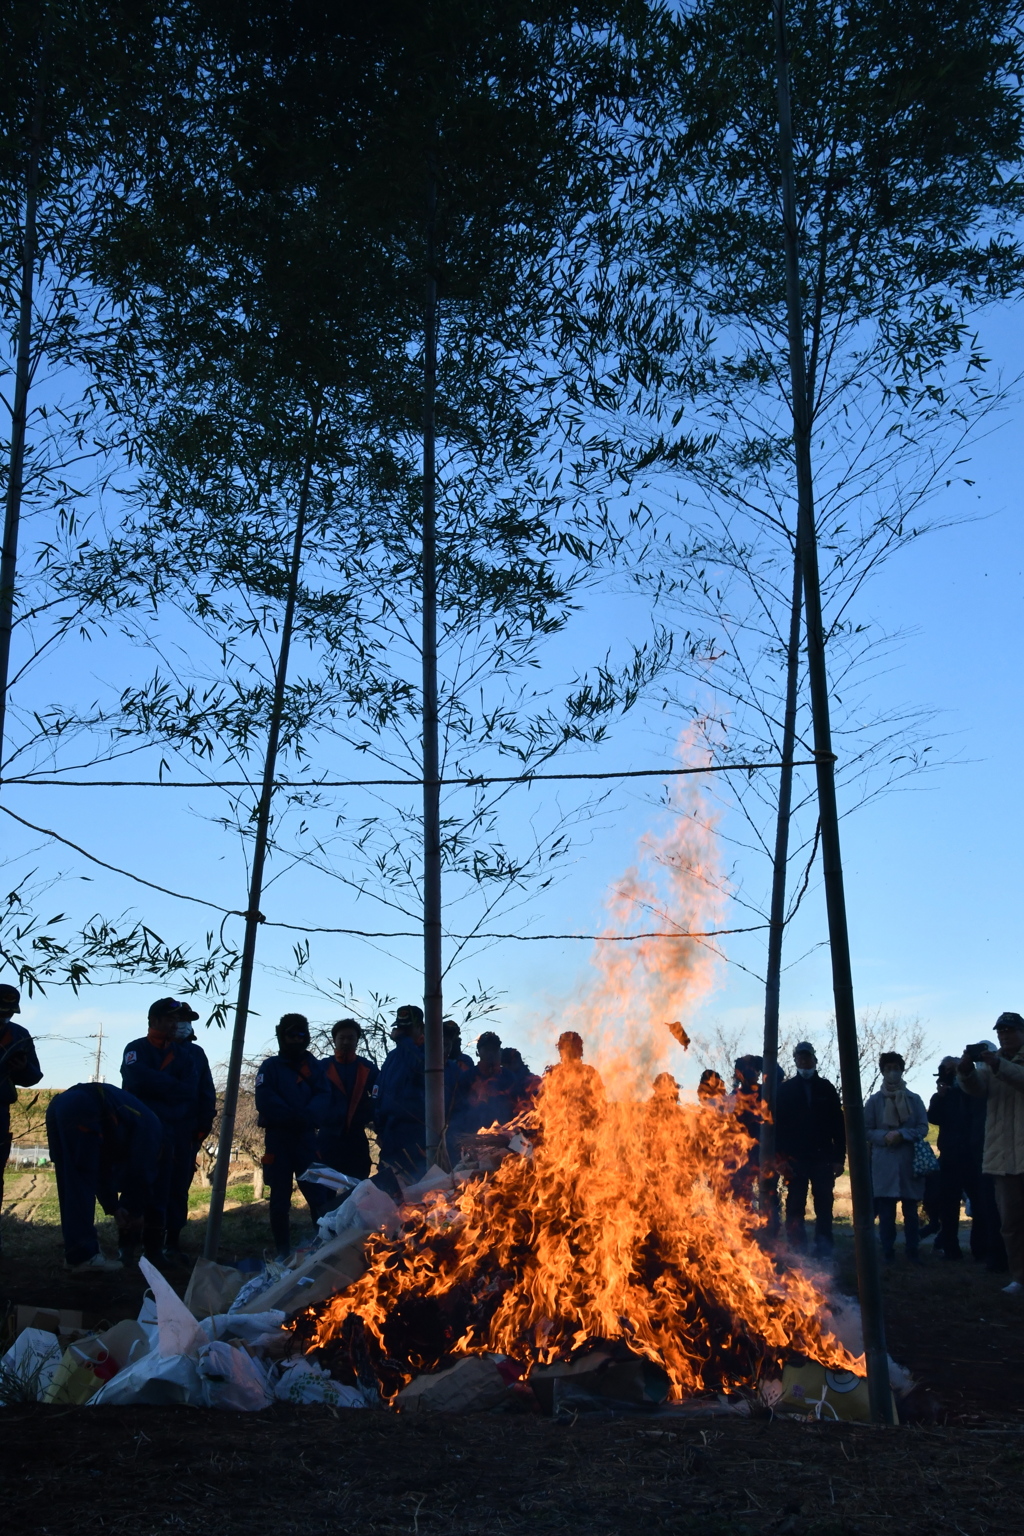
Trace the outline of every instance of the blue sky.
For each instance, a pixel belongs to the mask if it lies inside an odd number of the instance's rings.
[[[897,1035],[908,1019],[920,1018],[934,1058],[987,1034],[1000,1010],[1024,1008],[1024,984],[1019,965],[1024,827],[1021,811],[1022,671],[1021,405],[1013,398],[998,429],[973,449],[973,487],[955,487],[936,503],[939,513],[964,520],[915,544],[881,573],[864,597],[863,612],[907,635],[891,667],[876,683],[878,704],[934,708],[942,767],[844,821],[844,846],[858,1008],[892,1017]],[[4,798],[18,812],[155,881],[235,909],[244,903],[244,873],[237,846],[202,819],[212,811],[212,797],[149,791],[9,789]],[[559,1012],[573,1005],[587,974],[589,946],[576,942],[497,943],[460,970],[467,988],[478,979],[501,995],[496,1026],[507,1041],[524,1045],[535,1066],[551,1058]],[[636,842],[659,819],[648,788],[621,785],[584,833],[558,883],[538,898],[530,916],[539,931],[591,931],[605,923],[603,894],[633,859]],[[122,1045],[143,1029],[146,1005],[165,988],[127,984],[84,989],[78,997],[57,988],[25,1002],[22,1021],[39,1036],[46,1084],[60,1087],[90,1075],[99,1022],[109,1043],[103,1062],[111,1077]],[[27,865],[62,874],[46,902],[71,911],[136,912],[167,939],[197,942],[216,915],[142,890],[27,835],[11,849],[39,849]],[[783,1035],[825,1029],[832,1008],[822,893],[816,877],[794,929],[791,954],[810,952],[783,980]],[[364,998],[371,990],[409,1001],[417,998],[417,944],[404,940],[389,954],[361,940],[316,940],[314,969],[323,977],[343,977]],[[299,1008],[322,1022],[338,1015],[339,1006],[282,976],[293,935],[263,934],[249,1054],[260,1055],[280,1011]],[[763,1004],[756,980],[734,964],[719,965],[713,991],[687,1014],[687,1027],[740,1035],[744,1049],[757,1049]],[[644,638],[648,618],[636,597],[597,593],[548,665],[603,654],[609,643]],[[648,767],[672,762],[675,734],[658,714],[640,710],[579,768]],[[35,686],[82,700],[103,688],[118,689],[124,651],[114,645],[65,651]],[[344,925],[353,914],[328,881],[292,873],[263,904],[287,920]],[[996,368],[1011,377],[1019,368],[1024,322],[1018,309],[990,313],[982,330]],[[729,956],[756,964],[761,937],[734,941]],[[226,1057],[227,1039],[213,1031],[207,1045],[214,1062]],[[929,1086],[930,1059],[911,1076],[921,1092]],[[678,1061],[678,1076],[693,1078],[695,1065]]]

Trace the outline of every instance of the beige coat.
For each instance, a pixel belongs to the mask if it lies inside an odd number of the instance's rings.
[[[1024,1049],[1011,1058],[1001,1058],[998,1071],[994,1072],[985,1064],[981,1064],[968,1073],[959,1075],[961,1086],[969,1095],[987,1098],[987,1108],[983,1163],[983,1173],[998,1175],[1024,1175]]]

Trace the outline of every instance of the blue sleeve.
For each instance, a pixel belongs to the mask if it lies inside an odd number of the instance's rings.
[[[216,1116],[216,1092],[208,1059],[203,1049],[194,1045],[193,1050],[197,1062],[198,1075],[197,1133],[205,1137],[209,1132]]]
[[[24,1027],[12,1023],[9,1027],[12,1033],[12,1055],[20,1055],[24,1057],[24,1066],[7,1066],[6,1073],[12,1083],[24,1087],[33,1086],[41,1080],[42,1074],[32,1037]]]

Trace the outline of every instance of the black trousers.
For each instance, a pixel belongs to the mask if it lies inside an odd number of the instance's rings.
[[[785,1175],[787,1187],[785,1218],[787,1238],[792,1247],[802,1249],[806,1247],[806,1230],[805,1215],[809,1190],[812,1198],[815,1217],[815,1242],[819,1252],[831,1252],[833,1240],[833,1210],[835,1177],[832,1163],[817,1160],[787,1159]]]
[[[893,1256],[896,1239],[896,1212],[898,1203],[902,1204],[905,1244],[908,1257],[915,1256],[918,1250],[919,1219],[917,1202],[912,1200],[899,1201],[896,1197],[876,1197],[874,1201],[875,1214],[878,1220],[882,1252],[888,1257]]]

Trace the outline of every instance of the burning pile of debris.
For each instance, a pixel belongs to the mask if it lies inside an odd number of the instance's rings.
[[[301,1317],[295,1331],[308,1352],[342,1382],[378,1385],[384,1400],[410,1405],[423,1392],[417,1380],[471,1357],[488,1357],[506,1381],[525,1380],[542,1402],[550,1402],[552,1378],[603,1370],[611,1397],[626,1361],[634,1361],[630,1392],[677,1402],[707,1392],[756,1391],[795,1354],[841,1373],[856,1373],[861,1364],[829,1330],[828,1300],[802,1270],[779,1261],[761,1242],[762,1224],[743,1195],[748,1182],[751,1140],[735,1116],[718,1108],[679,1104],[673,1091],[642,1105],[607,1100],[600,1077],[584,1062],[564,1062],[546,1075],[535,1110],[514,1124],[475,1141],[452,1176],[435,1175],[433,1189],[416,1188],[387,1229],[365,1237],[366,1269],[356,1281]]]

